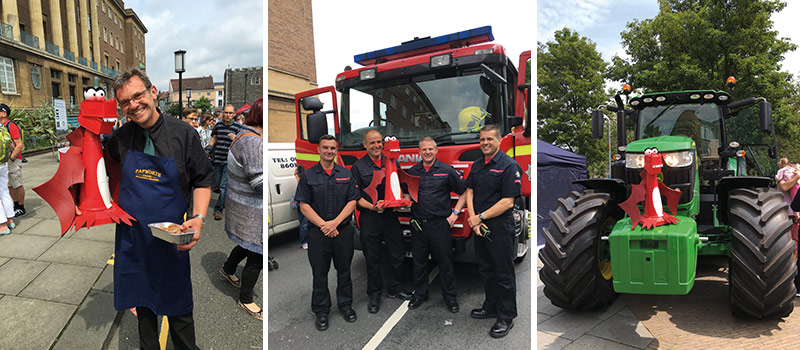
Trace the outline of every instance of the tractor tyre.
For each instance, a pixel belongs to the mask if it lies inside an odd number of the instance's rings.
[[[572,310],[588,310],[608,307],[616,298],[617,294],[612,287],[611,261],[600,261],[601,238],[603,234],[607,235],[611,228],[624,214],[618,205],[618,200],[612,200],[611,194],[592,190],[585,190],[580,192],[572,192],[565,198],[558,199],[558,209],[549,213],[552,221],[549,226],[543,230],[545,245],[538,254],[543,266],[539,273],[540,278],[544,285],[544,294],[555,306]]]
[[[734,189],[729,192],[729,220],[732,230],[731,238],[732,242],[728,277],[730,306],[733,314],[746,317],[761,318],[773,316],[786,317],[792,312],[796,290],[793,279],[797,273],[797,266],[792,258],[795,245],[790,232],[792,222],[788,218],[787,206],[784,201],[782,193],[775,189],[760,188],[758,189]]]

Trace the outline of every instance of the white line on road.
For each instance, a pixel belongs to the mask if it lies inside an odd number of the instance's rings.
[[[409,301],[404,301],[362,349],[363,350],[375,350],[393,328],[402,318],[408,310],[408,305]],[[439,274],[439,267],[437,266],[429,273],[429,284]]]

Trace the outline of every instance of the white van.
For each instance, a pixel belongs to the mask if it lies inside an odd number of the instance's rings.
[[[268,174],[267,183],[269,188],[267,208],[268,222],[268,237],[276,234],[295,229],[299,227],[296,210],[291,207],[290,201],[295,193],[297,182],[294,176],[294,172],[297,165],[296,158],[295,147],[293,143],[267,143],[268,150],[266,159],[268,170]]]

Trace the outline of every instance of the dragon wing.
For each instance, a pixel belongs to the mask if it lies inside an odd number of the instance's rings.
[[[400,182],[406,183],[408,188],[409,195],[414,202],[418,202],[418,193],[420,178],[419,176],[410,175],[400,168],[398,168],[397,171]]]
[[[641,215],[637,204],[645,200],[646,193],[646,189],[643,183],[632,185],[631,194],[628,199],[621,203],[619,205],[627,215],[631,218],[632,224],[632,229],[636,227],[639,222]]]
[[[664,195],[667,199],[668,208],[673,215],[676,215],[677,207],[681,194],[681,189],[672,189],[662,182],[659,182],[658,185],[662,195]]]
[[[76,198],[73,185],[83,183],[85,170],[82,158],[82,148],[74,145],[82,145],[83,135],[84,128],[78,128],[66,137],[72,145],[65,154],[61,154],[60,159],[59,166],[55,174],[51,179],[39,186],[32,188],[35,192],[51,206],[58,216],[61,228],[62,237],[72,226],[76,216],[75,206],[76,204]]]
[[[377,203],[378,196],[377,191],[377,186],[381,184],[385,176],[385,172],[382,168],[381,170],[374,170],[372,180],[370,184],[363,191],[369,196],[372,201],[373,205]]]

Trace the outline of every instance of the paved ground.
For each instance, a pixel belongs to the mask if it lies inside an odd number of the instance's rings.
[[[354,287],[354,308],[359,319],[353,324],[344,321],[335,306],[330,316],[330,328],[324,332],[316,331],[314,324],[314,316],[310,309],[311,289],[311,271],[306,251],[299,248],[297,231],[272,237],[269,242],[269,255],[275,257],[279,264],[279,269],[268,272],[269,303],[268,334],[268,349],[408,349],[531,349],[531,264],[528,257],[517,266],[517,297],[519,317],[515,321],[515,326],[506,338],[494,339],[487,334],[495,320],[474,320],[469,315],[470,310],[479,307],[483,300],[483,291],[476,265],[459,263],[455,265],[460,312],[454,315],[445,309],[437,279],[431,286],[430,299],[418,309],[408,311],[407,303],[384,298],[381,310],[376,314],[367,313],[366,272],[363,254],[358,250],[354,255],[351,268]],[[335,305],[335,270],[331,268],[329,282],[333,301]],[[411,263],[407,263],[405,281],[410,281]],[[387,325],[392,320],[398,320],[393,327]]]
[[[552,305],[542,293],[543,287],[539,281],[537,291],[537,348],[542,349],[713,349],[797,349],[800,339],[800,301],[795,299],[795,311],[787,318],[756,320],[736,317],[731,314],[728,305],[727,258],[702,257],[698,262],[697,278],[691,292],[684,296],[632,295],[621,295],[608,310],[578,313],[564,310]]]
[[[0,349],[138,349],[138,338],[135,317],[128,311],[115,311],[113,305],[113,224],[68,233],[61,238],[55,212],[30,189],[52,177],[58,166],[52,153],[29,157],[29,163],[23,165],[28,214],[16,221],[18,226],[10,235],[0,237],[0,339]],[[191,258],[196,330],[199,347],[206,349],[258,349],[262,347],[262,322],[254,319],[236,307],[238,291],[221,278],[217,271],[234,245],[224,233],[223,221],[209,219],[200,241],[191,252]],[[256,286],[256,302],[262,306],[263,287],[260,279]],[[212,195],[212,206],[217,195]]]

